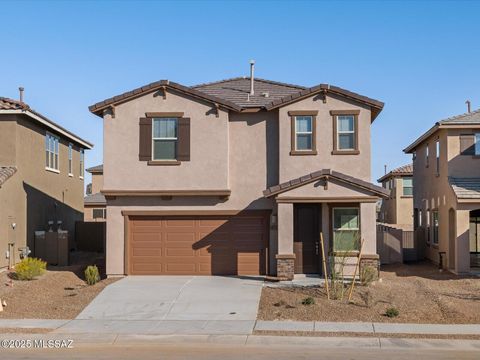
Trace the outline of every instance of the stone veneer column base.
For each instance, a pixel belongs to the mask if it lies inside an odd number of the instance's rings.
[[[276,255],[277,263],[277,276],[279,280],[293,280],[294,276],[294,268],[295,254],[278,254]]]
[[[361,277],[363,273],[363,269],[366,267],[371,267],[375,269],[376,273],[376,279],[380,278],[379,277],[379,267],[380,269],[379,255],[375,254],[372,254],[368,255],[362,255],[360,262],[359,269],[359,273],[360,277]]]

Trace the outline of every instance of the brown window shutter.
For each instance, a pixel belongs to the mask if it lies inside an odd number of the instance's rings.
[[[152,118],[140,118],[139,125],[139,161],[148,161],[152,159]]]
[[[460,135],[460,154],[463,155],[475,155],[475,135],[473,134],[462,134],[464,135]]]
[[[190,161],[190,118],[178,118],[178,129],[177,158],[178,161]]]

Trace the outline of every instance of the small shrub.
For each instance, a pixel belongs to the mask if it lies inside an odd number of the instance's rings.
[[[311,305],[315,304],[315,299],[312,297],[307,297],[303,299],[302,302],[303,305]]]
[[[93,285],[97,283],[100,279],[99,271],[96,265],[91,265],[93,266],[88,266],[85,271],[85,279],[88,285]]]
[[[377,279],[377,270],[375,267],[371,266],[365,266],[362,270],[360,278],[361,283],[363,286],[367,286]]]
[[[19,263],[15,267],[15,278],[19,280],[32,280],[37,277],[43,274],[46,270],[46,263],[40,259],[26,257]]]
[[[391,307],[386,310],[385,315],[390,318],[393,318],[398,316],[399,315],[399,311],[398,309],[394,307]]]

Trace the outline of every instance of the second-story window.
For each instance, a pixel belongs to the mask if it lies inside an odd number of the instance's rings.
[[[475,155],[480,155],[480,133],[476,133],[475,136]]]
[[[337,117],[337,146],[338,150],[355,150],[355,119],[353,115],[342,115]]]
[[[440,158],[440,143],[438,139],[436,142],[436,173],[439,174]]]
[[[404,177],[403,180],[403,195],[406,196],[412,196],[413,194],[413,178],[411,177]]]
[[[429,165],[429,145],[427,142],[426,146],[425,159],[426,167],[430,166]]]
[[[46,138],[46,168],[50,170],[54,170],[58,171],[59,169],[59,138],[51,134],[47,133]]]
[[[177,139],[178,141],[177,132],[177,118],[153,118],[153,130],[152,139],[153,143],[152,160],[176,160],[177,150]]]
[[[73,146],[70,142],[68,152],[68,171],[69,175],[72,175],[73,173]]]
[[[84,176],[84,151],[82,148],[80,151],[80,174],[79,176],[82,180]]]
[[[313,150],[313,124],[312,126],[313,121],[312,116],[295,116],[295,150],[301,151],[308,150]]]

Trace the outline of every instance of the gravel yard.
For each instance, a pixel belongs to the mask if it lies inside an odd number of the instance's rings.
[[[98,283],[92,286],[87,286],[83,279],[83,272],[87,264],[97,264],[101,273],[103,268],[103,259],[89,253],[83,253],[72,256],[73,265],[66,267],[49,267],[47,272],[36,280],[28,281],[20,281],[12,280],[13,287],[9,286],[11,280],[7,272],[0,273],[0,298],[8,303],[0,314],[0,318],[21,319],[73,319],[90,303],[105,286],[117,280],[115,279],[103,279]]]
[[[436,267],[428,263],[409,265],[394,265],[382,266],[381,281],[377,281],[368,286],[356,286],[352,303],[336,300],[327,300],[324,288],[315,287],[275,288],[264,287],[259,307],[258,318],[262,320],[339,321],[395,322],[410,323],[440,323],[451,324],[473,323],[480,324],[480,277],[460,277],[447,272],[439,272]],[[385,310],[390,307],[396,307],[399,311],[399,316],[392,318],[385,317]],[[316,300],[314,305],[302,305],[302,300],[308,297],[312,297]]]

